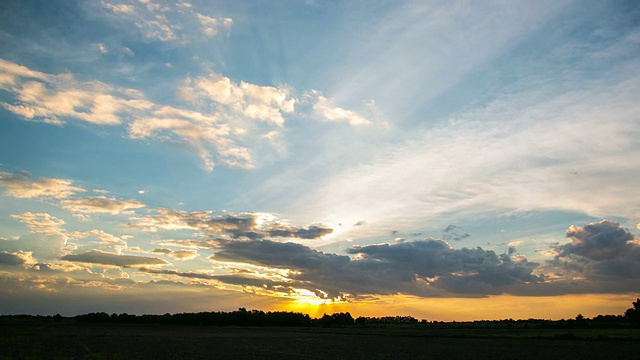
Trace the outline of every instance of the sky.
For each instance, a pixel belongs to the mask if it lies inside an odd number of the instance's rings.
[[[149,314],[246,309],[303,312],[315,316],[347,310],[354,316],[406,315],[439,321],[517,318],[555,319],[623,313],[640,293],[640,5],[635,1],[243,1],[4,1],[0,5],[0,314],[75,315],[90,312]]]

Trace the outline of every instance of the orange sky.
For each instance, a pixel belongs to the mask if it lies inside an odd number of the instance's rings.
[[[385,297],[376,302],[312,305],[296,303],[290,303],[283,305],[282,310],[293,311],[307,313],[313,317],[320,317],[325,313],[329,314],[337,312],[350,312],[354,318],[358,316],[369,316],[373,317],[403,315],[411,316],[421,319],[444,321],[463,321],[501,319],[523,319],[534,318],[555,320],[573,318],[580,313],[587,317],[593,317],[602,314],[622,315],[637,295],[633,294],[612,295],[608,294],[584,294],[543,297],[520,297],[507,295],[493,296],[482,298],[439,298],[427,299],[401,295]]]

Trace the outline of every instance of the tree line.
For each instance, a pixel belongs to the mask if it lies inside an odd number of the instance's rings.
[[[308,327],[314,326],[327,327],[405,325],[440,327],[452,326],[461,327],[512,327],[557,328],[588,327],[598,328],[619,327],[640,327],[640,299],[636,299],[631,308],[627,309],[623,315],[601,315],[591,318],[586,318],[579,313],[574,319],[551,320],[539,319],[515,320],[511,319],[495,320],[487,320],[468,322],[451,322],[419,320],[411,316],[359,317],[354,319],[349,312],[342,312],[329,315],[325,314],[319,318],[312,318],[307,314],[283,311],[267,312],[259,310],[248,310],[244,308],[229,312],[209,312],[166,314],[162,315],[134,315],[125,313],[117,314],[110,314],[103,312],[95,312],[79,315],[73,317],[77,322],[104,323],[191,325],[208,326],[263,326]],[[10,315],[0,316],[4,318],[25,319],[42,319],[60,321],[66,318],[58,314],[54,316]]]

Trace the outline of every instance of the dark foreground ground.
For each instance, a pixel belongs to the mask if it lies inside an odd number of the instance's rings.
[[[98,324],[78,324],[71,322],[59,322],[8,321],[0,323],[0,359],[265,359],[445,359],[581,359],[638,359],[640,355],[640,341],[617,338],[612,338],[607,335],[593,338],[580,332],[564,333],[538,333],[521,330],[483,331],[405,329],[400,331],[392,329],[347,329],[305,328],[295,329],[167,326],[154,325]]]

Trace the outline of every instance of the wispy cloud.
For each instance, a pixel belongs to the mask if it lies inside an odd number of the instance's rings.
[[[353,126],[360,126],[372,124],[372,121],[360,114],[354,111],[335,106],[331,100],[321,95],[315,90],[307,93],[305,97],[307,101],[311,101],[313,104],[313,110],[322,120],[330,122],[346,122]]]
[[[535,91],[505,96],[473,111],[469,111],[418,132],[403,144],[386,145],[386,152],[365,166],[353,167],[329,174],[322,185],[301,196],[291,212],[299,214],[313,214],[332,224],[351,219],[365,219],[369,225],[367,229],[380,232],[382,228],[411,228],[428,218],[445,224],[463,217],[473,217],[491,213],[505,214],[519,211],[548,210],[574,211],[598,217],[615,216],[633,217],[639,208],[627,199],[640,197],[636,181],[640,173],[637,167],[631,166],[640,155],[640,147],[635,140],[640,128],[636,114],[640,111],[637,101],[639,77],[609,80],[557,95],[541,94]],[[289,172],[286,177],[296,176]]]
[[[164,254],[169,256],[174,259],[182,261],[189,260],[196,258],[198,254],[196,250],[174,250],[163,248],[157,248],[152,251],[153,253]]]
[[[90,197],[74,199],[66,199],[61,201],[61,206],[70,211],[80,213],[108,213],[113,215],[120,214],[132,214],[134,209],[138,209],[147,206],[144,204],[135,200],[122,200],[114,198],[109,198],[105,196],[93,196],[95,197]]]
[[[17,219],[26,224],[33,233],[50,235],[54,236],[58,236],[62,238],[67,238],[64,234],[66,231],[63,227],[65,221],[47,213],[38,213],[24,212],[26,213],[11,215],[11,217]]]

